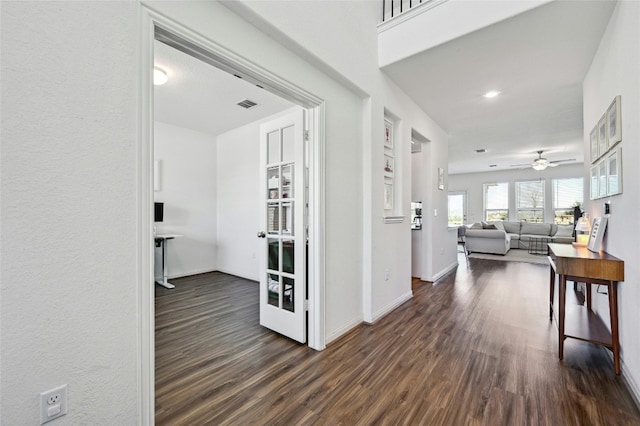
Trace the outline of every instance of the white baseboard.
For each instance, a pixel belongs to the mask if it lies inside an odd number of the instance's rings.
[[[412,291],[409,291],[390,303],[373,313],[372,321],[367,323],[374,323],[383,317],[391,312],[399,306],[409,300],[413,297]]]
[[[253,277],[247,276],[247,274],[235,271],[228,270],[224,269],[216,269],[216,271],[230,275],[231,275],[249,280],[258,282],[260,280],[256,277]]]
[[[629,373],[629,369],[626,365],[623,358],[621,356],[620,360],[621,368],[621,376],[624,382],[631,394],[637,407],[640,409],[640,388],[633,378]],[[613,365],[613,355],[612,351],[602,348],[611,360]]]
[[[349,322],[345,325],[339,329],[332,332],[325,336],[325,345],[341,337],[346,334],[353,329],[363,323],[363,320],[360,318],[356,318]]]
[[[459,264],[458,265],[457,259],[456,261],[452,263],[448,266],[433,276],[434,277],[421,278],[421,280],[432,282],[436,281],[457,268]]]

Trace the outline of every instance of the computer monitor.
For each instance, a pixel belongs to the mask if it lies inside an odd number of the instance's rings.
[[[164,203],[162,202],[155,202],[154,205],[154,222],[163,222],[164,210]]]

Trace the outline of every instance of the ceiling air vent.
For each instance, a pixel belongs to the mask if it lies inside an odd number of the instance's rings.
[[[245,99],[235,104],[243,108],[248,109],[252,108],[258,105],[257,103],[248,99]]]
[[[488,151],[485,149],[476,149],[475,152],[478,153],[485,153]]]

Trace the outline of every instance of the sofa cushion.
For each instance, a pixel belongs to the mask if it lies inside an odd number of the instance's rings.
[[[551,231],[551,225],[544,223],[535,223],[523,222],[522,227],[520,233],[522,235],[544,235],[549,236]]]
[[[503,222],[504,229],[507,233],[514,234],[520,234],[520,230],[521,226],[520,222],[512,222],[507,221]]]
[[[557,230],[555,234],[553,235],[556,237],[572,237],[573,235],[573,225],[557,225]]]
[[[471,229],[483,229],[482,225],[483,224],[478,222],[473,224],[468,228]]]
[[[485,222],[483,220],[482,225],[483,229],[498,229],[495,225],[487,222]]]
[[[504,225],[502,221],[490,221],[492,222],[487,222],[490,224],[494,226],[496,227],[493,229],[503,230],[503,231],[505,230]]]

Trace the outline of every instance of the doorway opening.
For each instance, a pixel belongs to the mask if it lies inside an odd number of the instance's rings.
[[[306,275],[307,292],[304,307],[308,330],[308,346],[313,349],[324,350],[324,260],[323,207],[321,203],[324,188],[323,155],[324,102],[320,99],[238,56],[178,24],[146,9],[143,21],[149,25],[148,38],[143,38],[143,50],[150,54],[143,56],[142,101],[142,119],[140,155],[140,237],[142,243],[140,249],[141,278],[140,283],[140,319],[141,365],[140,377],[141,385],[140,402],[144,419],[152,420],[154,411],[154,307],[154,251],[150,243],[148,248],[145,243],[154,241],[153,227],[154,185],[163,186],[162,160],[159,165],[160,175],[154,179],[154,91],[151,84],[151,71],[153,67],[155,44],[160,43],[225,72],[260,89],[278,96],[298,108],[306,111],[305,122],[305,169],[302,174],[306,186],[303,192],[306,196],[300,206],[307,216],[304,233],[305,243],[308,242],[308,268]],[[164,224],[171,214],[172,207],[164,200]],[[252,107],[252,99],[238,99],[238,103]],[[241,145],[236,148],[241,151],[248,149]],[[174,205],[174,209],[181,210]]]

